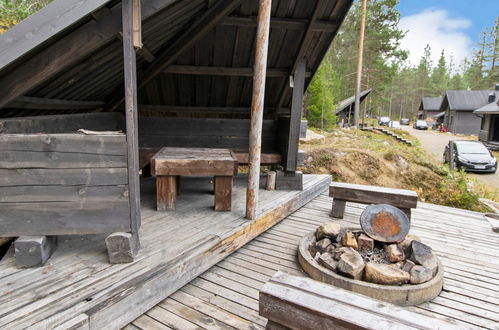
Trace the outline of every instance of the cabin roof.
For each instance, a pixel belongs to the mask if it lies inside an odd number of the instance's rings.
[[[336,115],[350,106],[355,103],[355,95],[352,96],[347,98],[339,102],[339,103],[336,109]],[[362,103],[363,100],[369,95],[372,90],[372,88],[365,90],[360,93],[360,102]]]
[[[149,0],[142,2],[142,36],[144,47],[137,52],[137,66],[139,111],[150,114],[213,115],[227,114],[237,118],[247,118],[250,112],[252,76],[258,2],[250,0]],[[108,111],[117,108],[124,93],[123,80],[123,62],[121,34],[121,2],[117,0],[56,0],[37,13],[29,17],[0,36],[0,82],[4,92],[0,97],[0,117],[99,111]],[[307,74],[306,85],[310,82],[352,4],[352,0],[320,1],[298,0],[281,0],[273,2],[269,50],[265,113],[266,117],[289,114],[292,90],[289,86],[289,78],[299,58],[305,58]]]
[[[440,108],[442,101],[443,97],[439,96],[440,97],[423,97],[421,100],[420,109],[418,110],[434,111],[438,111]]]
[[[444,99],[442,103],[442,110],[445,110],[446,105],[448,104],[450,110],[465,111],[471,111],[480,108],[488,103],[488,95],[494,90],[451,90],[447,91]]]

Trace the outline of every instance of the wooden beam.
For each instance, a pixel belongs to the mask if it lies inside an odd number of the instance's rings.
[[[294,73],[294,84],[292,101],[290,122],[286,158],[286,171],[294,172],[297,168],[298,154],[298,147],[300,135],[301,117],[303,101],[305,81],[305,71],[306,63],[305,59],[301,59],[297,64],[296,70]]]
[[[143,58],[146,61],[150,63],[154,61],[155,59],[155,57],[142,42],[142,40],[140,40],[141,44],[141,47],[139,48],[134,45],[134,46],[136,49],[136,54]],[[123,40],[123,36],[122,32],[119,32],[118,35],[118,40],[119,38],[122,42]],[[134,37],[134,39],[137,38],[139,37]]]
[[[175,42],[157,56],[155,60],[141,76],[139,80],[138,90],[142,88],[173,64],[180,55],[192,47],[218,24],[223,18],[229,14],[241,4],[244,0],[221,0],[205,12],[202,17],[195,22],[184,32],[179,37],[175,38]],[[115,110],[124,100],[121,88],[111,95],[116,95],[108,104],[109,110]]]
[[[122,0],[123,45],[125,94],[125,107],[127,143],[128,170],[129,192],[131,230],[133,235],[138,235],[141,221],[140,198],[139,167],[138,128],[137,84],[136,61],[136,55],[134,45],[133,0]]]
[[[22,96],[17,98],[5,106],[8,108],[25,109],[48,110],[55,110],[78,109],[94,109],[101,108],[106,104],[102,101],[80,101],[60,99],[51,99],[47,98],[31,97]]]
[[[6,67],[22,56],[31,49],[42,44],[58,33],[69,27],[76,21],[97,10],[108,2],[107,0],[64,0],[63,5],[52,3],[7,30],[0,39],[0,70]]]
[[[246,204],[246,218],[250,220],[256,219],[258,203],[260,174],[261,156],[262,132],[263,116],[265,93],[266,74],[269,42],[271,8],[272,0],[260,0],[257,31],[256,38],[256,45],[253,84],[251,116],[249,140],[249,171]]]
[[[290,71],[289,70],[290,75],[294,73],[296,69],[298,62],[303,58],[305,53],[308,48],[309,43],[314,32],[313,26],[316,21],[319,14],[323,12],[327,1],[323,0],[316,0],[316,5],[313,13],[309,21],[308,26],[305,32],[293,64]],[[277,111],[281,108],[284,102],[285,98],[287,94],[288,88],[290,88],[289,84],[285,83],[280,93],[280,97],[278,102],[276,106]]]
[[[0,86],[2,86],[2,92],[0,95],[0,109],[8,103],[18,97],[27,93],[51,77],[88,56],[101,47],[112,41],[122,29],[121,22],[121,7],[115,6],[99,21],[89,21],[70,34],[56,41],[52,44],[41,50],[15,68],[7,75],[3,75],[0,79]],[[146,20],[154,14],[175,2],[175,0],[150,0],[143,3],[142,10],[142,19]]]
[[[308,25],[308,21],[304,19],[271,18],[271,28],[279,29],[294,30],[306,30]],[[244,17],[236,16],[228,16],[222,20],[220,24],[225,25],[231,26],[248,27],[257,27],[257,17],[255,16]],[[316,21],[312,27],[313,31],[318,32],[333,32],[337,30],[338,24],[332,21]]]
[[[162,105],[138,105],[139,111],[163,112],[176,113],[214,113],[218,114],[227,113],[250,114],[250,107],[213,107],[191,106]],[[269,111],[273,110],[273,108],[268,108]]]
[[[253,68],[241,67],[228,67],[206,66],[178,65],[172,65],[165,70],[166,73],[182,74],[189,75],[204,75],[227,76],[232,76],[253,77]],[[284,77],[288,76],[288,69],[283,69],[267,68],[267,77]],[[309,71],[306,75],[311,76]]]

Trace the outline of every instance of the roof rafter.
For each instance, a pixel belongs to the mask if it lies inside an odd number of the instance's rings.
[[[139,90],[173,64],[180,55],[192,47],[203,37],[209,32],[225,17],[240,5],[245,0],[220,0],[205,12],[203,16],[198,20],[172,43],[172,44],[155,57],[156,58],[145,72],[139,75],[138,86]],[[114,110],[124,101],[123,91],[121,84],[112,95],[117,95],[108,102],[107,109]]]
[[[83,58],[91,54],[96,50],[115,39],[121,30],[121,10],[120,6],[116,6],[98,20],[91,20],[73,32],[58,40],[37,53],[32,57],[23,62],[23,65],[15,68],[10,72],[8,77],[4,77],[0,78],[0,82],[3,92],[0,96],[0,108],[16,98],[27,93],[44,81],[61,71],[76,63]],[[176,0],[151,0],[143,3],[142,12],[142,19],[146,20],[158,11],[172,4]]]

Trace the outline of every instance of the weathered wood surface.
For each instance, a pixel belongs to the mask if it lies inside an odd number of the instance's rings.
[[[156,206],[158,211],[175,211],[176,207],[177,186],[180,179],[176,176],[170,175],[166,175],[164,176],[158,176],[156,179]]]
[[[122,130],[122,115],[118,113],[93,113],[89,114],[53,115],[31,117],[27,117],[4,119],[0,119],[0,134],[23,134],[42,133],[46,134],[65,133],[76,133],[79,129],[83,129],[111,131]]]
[[[294,276],[279,271],[261,288],[259,298],[259,314],[282,326],[294,329],[372,329],[373,327],[387,329],[455,329],[455,325],[413,312],[392,304],[377,301],[361,295],[307,278]]]
[[[141,148],[181,147],[206,148],[228,148],[247,152],[249,147],[249,132],[250,124],[249,120],[219,119],[181,118],[169,118],[141,117],[139,120],[139,143]],[[262,129],[263,135],[263,152],[268,153],[276,153],[276,141],[277,123],[272,120],[264,120]]]
[[[141,222],[139,164],[138,119],[137,80],[137,64],[135,48],[142,44],[141,29],[141,5],[140,1],[132,0],[122,0],[122,7],[123,54],[124,86],[125,113],[126,133],[127,159],[130,216],[131,230],[133,235],[138,235]],[[138,236],[133,239],[138,241]]]
[[[399,189],[365,185],[352,184],[339,182],[333,182],[330,187],[328,196],[333,197],[332,211],[331,216],[342,219],[344,211],[344,206],[346,201],[367,204],[388,204],[401,209],[411,219],[411,209],[417,207],[417,202],[418,196],[416,192],[411,190]]]
[[[152,178],[143,182],[143,223],[140,234],[142,246],[133,264],[110,265],[107,258],[104,242],[105,235],[71,236],[62,237],[59,247],[45,267],[21,271],[15,268],[12,257],[4,258],[0,263],[0,306],[0,327],[21,328],[32,326],[43,328],[53,328],[61,324],[86,324],[92,329],[117,329],[132,321],[200,274],[262,232],[274,225],[291,212],[301,207],[329,185],[330,179],[326,176],[306,176],[304,192],[261,191],[261,212],[255,222],[244,220],[245,178],[236,179],[232,212],[214,213],[212,197],[205,193],[213,188],[209,180],[186,178],[174,213],[159,213],[154,211],[155,182]],[[217,307],[212,308],[197,298],[178,294],[179,299],[193,306],[200,305],[203,311],[222,319],[221,325],[228,323],[239,329],[254,329],[250,323],[242,318],[235,318]],[[243,313],[248,309],[237,302],[227,301],[224,289],[215,294],[194,288],[192,292],[203,292],[214,297],[213,303],[222,302],[234,311]],[[161,309],[149,312],[162,321],[174,313],[160,313]],[[154,320],[143,317],[137,324],[150,324]],[[204,321],[198,317],[193,322],[184,320],[184,325]],[[244,304],[250,298],[242,298]],[[254,320],[262,320],[256,314]],[[212,290],[210,283],[205,288]]]
[[[306,62],[304,59],[300,59],[297,63],[296,67],[296,71],[293,72],[294,81],[292,102],[291,107],[291,113],[289,125],[289,132],[287,144],[286,161],[285,171],[296,171],[298,162],[298,147],[300,135],[302,109],[303,107],[303,98],[305,90],[305,80]]]
[[[54,185],[63,186],[75,186],[79,185],[98,186],[103,186],[124,185],[128,184],[127,173],[127,168],[92,168],[84,169],[80,168],[70,169],[24,169],[17,168],[13,169],[0,169],[0,187],[11,186],[50,186]]]
[[[23,109],[46,110],[67,110],[69,109],[74,110],[89,109],[93,110],[101,108],[106,104],[101,101],[80,101],[61,99],[51,99],[47,98],[31,97],[24,96],[16,98],[13,102],[11,102],[6,106],[10,108]]]
[[[90,234],[130,230],[129,189],[127,174],[127,153],[124,135],[42,134],[16,135],[0,135],[0,236]]]
[[[44,265],[56,249],[57,245],[57,236],[21,236],[14,242],[15,250],[15,254],[14,252],[17,267],[32,267]]]
[[[268,320],[258,315],[258,292],[267,281],[279,270],[292,275],[305,276],[298,265],[296,257],[298,243],[302,236],[311,231],[324,222],[330,220],[329,216],[331,201],[326,192],[275,226],[263,233],[171,296],[133,322],[137,326],[148,324],[152,326],[174,328],[177,324],[177,320],[189,320],[192,326],[201,327],[212,319],[227,325],[243,329],[264,329]],[[445,272],[444,289],[434,301],[414,307],[403,308],[436,319],[451,322],[455,329],[496,329],[499,325],[499,300],[496,295],[499,290],[499,264],[493,246],[499,245],[499,236],[491,231],[482,214],[448,207],[423,203],[419,203],[417,209],[413,211],[411,234],[416,234],[431,245],[444,265]],[[359,226],[358,218],[366,205],[347,203],[345,219],[339,221],[342,226],[348,227]],[[190,317],[196,312],[204,314],[203,323],[197,318]],[[158,314],[165,316],[157,319]]]
[[[234,169],[237,165],[237,161],[228,149],[191,148],[174,148],[166,147],[161,149],[158,153],[154,155],[151,161],[152,171],[152,175],[156,176],[171,175],[178,176],[178,175],[201,176],[232,176],[234,173]]]
[[[251,109],[251,113],[249,137],[248,162],[249,169],[246,205],[246,217],[250,220],[255,219],[258,206],[258,201],[261,159],[262,145],[262,133],[266,85],[266,81],[269,41],[272,0],[260,0],[259,2],[257,32],[256,31],[254,70]]]
[[[232,199],[233,177],[231,176],[214,176],[214,188],[215,200],[214,211],[230,211],[232,207]]]

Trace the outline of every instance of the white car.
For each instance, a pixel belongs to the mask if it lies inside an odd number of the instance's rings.
[[[393,128],[397,128],[397,129],[401,127],[400,122],[398,121],[390,121],[389,126],[389,127]]]

